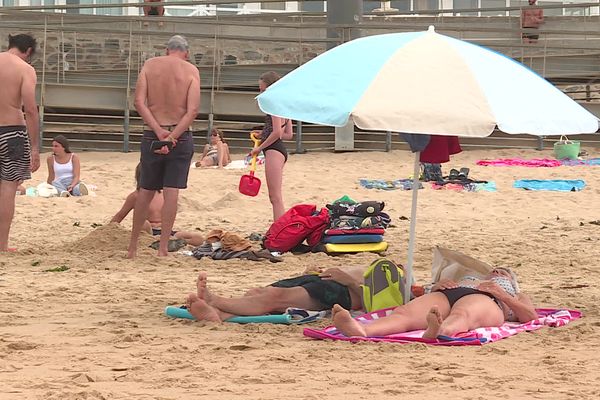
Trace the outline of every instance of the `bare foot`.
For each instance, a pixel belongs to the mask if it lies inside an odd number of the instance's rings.
[[[157,253],[157,256],[160,257],[167,257],[168,255],[168,251],[161,250],[159,249]]]
[[[367,335],[364,326],[354,319],[352,317],[348,311],[339,305],[335,304],[332,310],[332,317],[335,327],[346,336],[349,337],[355,336],[366,337]]]
[[[439,310],[437,306],[433,306],[428,313],[426,317],[427,323],[428,321],[428,326],[424,333],[422,337],[425,338],[435,339],[439,335],[441,324],[443,323],[443,319]]]
[[[200,272],[197,281],[197,294],[199,298],[205,301],[209,304],[211,304],[213,300],[213,296],[207,287],[207,276],[206,272]]]
[[[198,320],[201,321],[222,322],[217,309],[211,306],[202,299],[200,297],[195,299],[187,299],[192,300],[189,308],[189,312]]]
[[[137,247],[136,246],[132,246],[130,245],[128,249],[127,259],[134,259],[136,256],[137,251]]]

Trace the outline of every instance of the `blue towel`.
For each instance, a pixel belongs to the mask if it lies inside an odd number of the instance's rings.
[[[359,180],[360,185],[368,189],[393,190],[399,189],[404,190],[411,190],[413,186],[413,180],[411,179],[385,180],[365,179],[364,178]],[[419,189],[423,189],[423,184],[419,183]]]
[[[527,190],[535,190],[558,191],[578,191],[582,190],[585,186],[585,182],[582,180],[518,180],[514,182],[513,187],[517,188],[521,188]]]

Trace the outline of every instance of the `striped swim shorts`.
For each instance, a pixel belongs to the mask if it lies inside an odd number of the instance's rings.
[[[17,181],[31,179],[30,165],[31,157],[31,151],[29,139],[26,130],[25,126],[0,126],[0,180],[11,181]]]

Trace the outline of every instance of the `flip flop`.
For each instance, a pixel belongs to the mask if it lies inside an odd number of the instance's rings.
[[[450,180],[454,180],[459,179],[460,174],[458,170],[456,169],[451,169],[449,172],[448,179]]]
[[[469,168],[463,167],[464,168],[460,168],[460,170],[458,174],[458,176],[460,179],[464,179],[468,178],[468,174],[469,174],[470,170]]]

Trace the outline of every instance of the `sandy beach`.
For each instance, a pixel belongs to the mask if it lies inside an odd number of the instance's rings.
[[[106,224],[135,186],[133,172],[140,154],[80,152],[83,180],[97,186],[96,195],[77,198],[52,198],[18,197],[10,245],[19,248],[18,254],[0,255],[0,399],[78,400],[83,399],[187,399],[210,398],[235,399],[370,399],[391,398],[414,399],[600,399],[600,359],[594,350],[600,345],[600,309],[599,226],[588,222],[599,220],[600,167],[585,166],[546,168],[476,166],[475,160],[511,157],[552,158],[552,151],[516,150],[468,150],[454,157],[443,169],[469,167],[473,178],[496,182],[498,192],[455,192],[451,190],[432,190],[428,183],[419,195],[415,272],[418,283],[429,282],[433,246],[440,245],[463,252],[491,264],[513,267],[519,276],[521,288],[532,296],[537,306],[581,309],[585,317],[565,327],[543,329],[482,346],[436,347],[414,344],[355,344],[312,340],[302,336],[302,326],[219,324],[169,319],[162,314],[166,305],[180,305],[193,289],[199,270],[208,272],[210,289],[224,295],[240,295],[247,289],[299,274],[309,266],[367,265],[377,257],[368,253],[331,257],[324,254],[284,255],[281,263],[240,260],[216,261],[175,254],[160,259],[147,246],[154,239],[143,235],[137,260],[125,260],[131,215],[120,226]],[[399,217],[410,217],[411,191],[372,191],[359,186],[358,178],[383,179],[407,178],[412,172],[412,154],[405,152],[317,153],[290,156],[284,175],[284,198],[287,207],[303,202],[322,206],[346,194],[356,200],[383,200],[393,221],[385,236],[390,245],[387,256],[403,264],[406,259],[409,222]],[[191,169],[188,189],[181,192],[176,229],[205,232],[218,228],[246,235],[267,230],[272,216],[262,166],[258,169],[264,187],[255,199],[237,193],[241,170]],[[514,179],[583,179],[588,186],[581,192],[533,192],[512,188]],[[45,161],[28,186],[46,181]],[[592,157],[600,157],[600,149],[587,149]],[[329,319],[312,325],[328,326]]]

